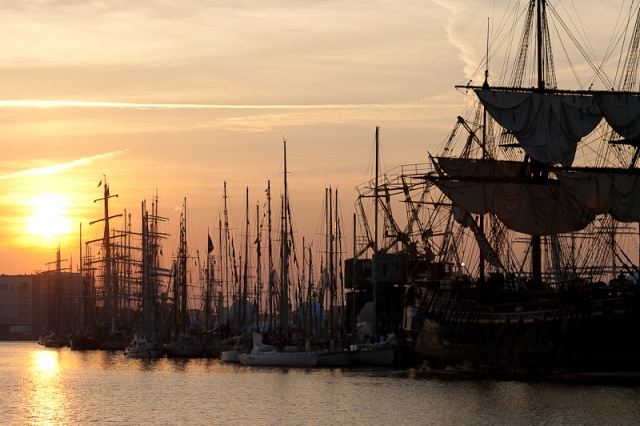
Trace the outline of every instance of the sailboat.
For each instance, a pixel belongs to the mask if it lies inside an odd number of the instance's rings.
[[[173,293],[174,307],[173,305],[174,330],[172,340],[163,346],[168,357],[185,357],[190,358],[201,357],[205,351],[202,342],[195,337],[190,329],[190,320],[188,310],[188,303],[187,262],[188,258],[187,247],[187,238],[186,199],[185,197],[180,226],[180,239],[179,248],[173,271]]]
[[[344,332],[344,322],[341,315],[343,311],[339,294],[343,293],[338,279],[337,256],[341,239],[340,232],[338,193],[335,189],[335,207],[333,203],[333,190],[329,187],[325,192],[325,252],[324,267],[321,267],[322,275],[322,281],[318,289],[313,288],[310,280],[311,300],[305,302],[298,307],[303,325],[311,335],[319,335],[318,343],[323,346],[318,352],[318,366],[340,367],[349,366],[351,354],[348,349]],[[328,323],[325,319],[322,304],[314,300],[316,290],[320,293],[316,297],[328,305],[329,314]],[[311,278],[313,268],[311,264],[308,270]],[[328,325],[325,330],[324,324]]]
[[[60,246],[58,246],[56,254],[56,261],[51,263],[55,264],[56,268],[53,274],[48,274],[49,283],[47,287],[48,289],[49,307],[48,311],[49,317],[49,330],[42,333],[39,339],[39,343],[48,348],[60,348],[68,345],[68,341],[61,333],[62,325],[62,312],[61,305],[62,283],[62,272],[61,263]]]
[[[434,220],[425,224],[410,218],[411,226],[421,225],[418,239],[412,245],[398,237],[394,242],[403,244],[405,257],[410,265],[423,265],[407,281],[403,330],[428,371],[516,378],[583,380],[604,379],[640,379],[640,342],[636,336],[640,325],[640,292],[638,267],[618,245],[628,224],[640,223],[640,171],[636,164],[640,150],[640,93],[635,91],[640,14],[636,20],[628,66],[618,90],[560,90],[556,86],[547,15],[550,6],[546,0],[530,0],[512,82],[502,86],[489,85],[487,65],[483,85],[460,87],[477,98],[480,106],[471,121],[458,117],[457,129],[464,128],[468,134],[463,149],[454,155],[451,137],[441,156],[433,156],[426,172],[402,177],[403,181],[423,181],[422,205],[429,205],[447,211],[446,225],[440,233]],[[578,165],[576,152],[589,137],[605,142],[604,152],[629,152],[625,159],[598,157],[593,164]],[[537,80],[534,88],[522,87],[528,45],[535,45]],[[474,258],[466,256],[457,237],[468,234],[473,246]],[[525,246],[522,254],[515,246]],[[424,248],[416,257],[416,247]],[[535,35],[535,44],[528,41]]]
[[[159,277],[161,270],[159,263],[159,254],[161,250],[159,240],[164,237],[158,230],[158,223],[166,219],[158,215],[158,198],[156,194],[152,209],[152,215],[147,211],[146,200],[142,202],[142,229],[141,292],[142,297],[140,306],[141,322],[140,330],[134,334],[131,343],[127,346],[125,354],[130,358],[156,359],[162,357],[164,353],[163,346],[157,337],[157,319],[158,315],[157,294],[160,281]]]
[[[350,347],[350,363],[354,365],[375,366],[391,366],[395,363],[396,335],[390,319],[395,315],[390,303],[397,299],[399,284],[393,281],[394,276],[401,276],[394,271],[405,270],[397,265],[390,265],[389,259],[394,259],[394,255],[388,254],[381,243],[379,225],[379,216],[384,204],[382,199],[384,194],[381,190],[379,168],[380,130],[378,125],[375,130],[375,179],[367,186],[373,189],[373,194],[365,197],[374,199],[374,228],[372,233],[368,228],[368,223],[365,219],[367,242],[360,255],[372,248],[373,252],[371,259],[356,259],[359,255],[354,252],[354,258],[346,261],[345,265],[347,273],[347,286],[350,290],[349,310],[351,311],[351,329],[352,341]],[[357,312],[367,318],[359,328],[355,318]],[[358,278],[367,284],[360,285],[356,281],[356,270],[363,274]],[[358,201],[360,209],[364,211],[361,197]]]
[[[103,198],[94,200],[94,202],[103,201],[104,211],[104,217],[88,224],[92,225],[100,222],[104,223],[103,237],[95,242],[101,242],[102,246],[103,282],[102,289],[104,293],[100,327],[98,337],[100,350],[124,350],[127,344],[126,333],[122,328],[121,307],[122,296],[121,291],[121,285],[117,271],[117,256],[114,254],[110,221],[115,218],[123,216],[123,214],[110,215],[109,208],[109,199],[119,196],[110,194],[110,187],[105,176],[98,186],[103,186],[104,192]]]
[[[300,351],[296,345],[286,345],[283,351],[278,351],[274,346],[263,344],[263,337],[261,333],[253,332],[253,347],[250,353],[242,353],[238,355],[239,361],[245,365],[256,366],[301,367],[315,366],[318,359],[317,353],[310,351],[308,347]],[[290,305],[289,300],[289,257],[290,253],[289,238],[289,211],[287,177],[286,139],[284,142],[284,183],[282,207],[282,227],[281,231],[282,245],[281,283],[279,304],[280,314],[280,336],[286,340],[289,336]]]
[[[78,330],[71,336],[69,345],[71,350],[95,350],[99,349],[99,340],[95,337],[91,331],[91,327],[93,324],[93,318],[92,313],[95,312],[94,306],[95,304],[95,297],[92,297],[93,293],[91,286],[93,281],[89,280],[82,269],[84,262],[82,252],[82,224],[80,224],[80,275],[82,278],[82,285],[78,299]]]

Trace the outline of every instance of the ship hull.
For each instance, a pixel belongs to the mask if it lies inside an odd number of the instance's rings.
[[[640,342],[637,338],[640,322],[640,295],[637,288],[621,290],[602,288],[575,292],[534,295],[502,295],[502,303],[482,303],[492,297],[481,297],[480,292],[430,291],[426,295],[430,305],[421,311],[414,349],[415,353],[422,357],[428,370],[454,372],[466,375],[483,375],[496,377],[537,379],[577,375],[615,375],[640,372]]]

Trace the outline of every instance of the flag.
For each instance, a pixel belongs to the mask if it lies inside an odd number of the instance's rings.
[[[211,239],[210,235],[208,235],[208,253],[210,253],[214,250],[214,246]]]
[[[101,179],[97,187],[99,188],[102,184],[102,180]]]

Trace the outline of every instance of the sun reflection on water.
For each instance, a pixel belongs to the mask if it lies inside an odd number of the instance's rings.
[[[59,359],[60,351],[42,350],[32,352],[32,359],[30,371],[30,397],[28,402],[30,418],[31,422],[39,424],[46,423],[56,423],[64,422],[65,418],[65,394],[61,374],[61,369]]]

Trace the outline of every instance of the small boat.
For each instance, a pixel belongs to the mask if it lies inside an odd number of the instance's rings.
[[[228,349],[230,350],[225,350],[221,351],[220,356],[221,361],[226,362],[236,362],[234,363],[240,362],[239,356],[240,352],[236,349]]]
[[[291,345],[285,347],[283,352],[277,351],[275,347],[271,345],[262,344],[262,334],[253,332],[254,345],[251,352],[238,355],[239,361],[243,364],[253,366],[301,367],[312,367],[316,365],[318,361],[318,353],[309,351],[299,351],[297,346]]]
[[[192,358],[201,357],[204,352],[204,345],[189,333],[185,333],[178,336],[172,342],[164,344],[164,349],[168,357],[185,357]]]
[[[173,310],[174,324],[174,330],[172,340],[163,346],[168,357],[186,357],[190,358],[201,357],[204,352],[204,344],[192,334],[190,325],[191,321],[188,311],[188,282],[187,262],[188,258],[187,245],[187,221],[186,216],[187,212],[186,199],[185,197],[181,218],[180,227],[180,242],[178,255],[174,264],[173,285],[173,298],[174,306]]]
[[[253,366],[265,366],[288,367],[312,367],[316,365],[318,360],[318,354],[307,352],[279,352],[269,345],[261,345],[254,348],[251,353],[239,354],[239,361],[243,364]]]
[[[130,358],[154,359],[162,357],[163,351],[161,344],[152,339],[147,338],[146,334],[135,334],[130,344],[127,348],[125,354]]]
[[[70,350],[98,350],[100,346],[99,341],[95,338],[91,336],[84,334],[76,335],[71,337],[70,342]]]
[[[61,348],[67,345],[67,344],[66,340],[59,335],[55,333],[50,333],[52,334],[46,335],[42,340],[43,347],[44,346],[48,348]]]
[[[216,337],[211,336],[203,340],[205,356],[213,358],[217,358],[221,357],[221,355],[223,348],[223,344],[222,340]]]
[[[125,350],[127,346],[127,340],[124,331],[113,331],[102,334],[99,338],[99,349],[104,350],[109,350],[118,351]]]
[[[352,365],[369,366],[392,366],[394,363],[396,339],[394,334],[390,334],[386,339],[376,343],[363,343],[355,345],[352,345],[351,360]]]

